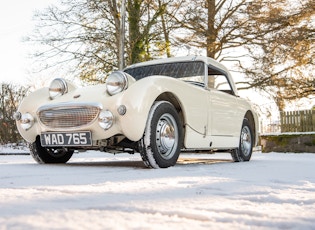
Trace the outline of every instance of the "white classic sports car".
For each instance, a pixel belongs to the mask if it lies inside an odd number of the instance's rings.
[[[257,116],[252,107],[248,102],[238,96],[236,87],[228,70],[222,65],[211,58],[196,56],[171,58],[145,62],[132,65],[121,71],[115,71],[108,76],[105,84],[94,85],[81,88],[75,87],[72,83],[61,78],[54,79],[48,88],[39,89],[25,98],[20,105],[18,111],[14,114],[19,132],[26,141],[30,143],[31,156],[39,163],[66,163],[71,157],[75,150],[102,150],[108,152],[139,152],[146,166],[153,168],[165,168],[175,165],[180,153],[185,151],[206,152],[226,151],[230,152],[234,161],[249,161],[258,138]]]

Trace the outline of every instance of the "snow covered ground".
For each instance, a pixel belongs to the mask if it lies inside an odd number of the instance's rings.
[[[200,154],[182,154],[177,166],[166,169],[149,169],[145,168],[139,155],[114,155],[92,151],[85,153],[75,154],[69,163],[64,165],[40,165],[35,163],[29,155],[0,155],[0,229],[160,229],[299,229],[315,229],[315,154],[254,153],[251,161],[244,163],[232,163],[229,154],[204,155]]]

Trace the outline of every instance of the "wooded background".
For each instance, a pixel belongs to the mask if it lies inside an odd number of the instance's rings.
[[[236,71],[243,72],[246,80],[238,83],[238,89],[245,89],[254,88],[260,91],[267,92],[274,100],[280,111],[284,110],[286,100],[293,100],[314,94],[315,88],[314,76],[315,34],[315,2],[311,0],[199,0],[192,1],[182,0],[126,0],[126,12],[123,18],[121,14],[121,1],[115,0],[62,0],[59,5],[52,6],[42,12],[37,12],[34,18],[37,22],[36,31],[26,39],[41,48],[33,53],[39,64],[45,68],[58,65],[66,65],[71,66],[72,75],[89,82],[103,82],[107,74],[119,67],[119,43],[123,36],[125,41],[123,66],[162,57],[169,57],[177,54],[179,50],[186,50],[186,54],[199,52],[218,60],[234,62]],[[122,18],[126,19],[125,28],[121,26]]]
[[[124,66],[139,62],[166,57],[191,54],[199,54],[206,55],[224,63],[229,62],[233,63],[233,70],[244,76],[244,80],[236,82],[239,90],[254,89],[259,92],[268,94],[274,101],[280,111],[284,111],[286,102],[302,98],[314,98],[315,90],[314,62],[315,48],[315,2],[311,0],[199,0],[192,1],[182,0],[61,0],[60,2],[34,14],[34,18],[36,25],[34,31],[25,37],[25,42],[33,47],[34,67],[37,72],[55,68],[67,68],[68,75],[82,80],[88,84],[93,84],[104,82],[107,75],[120,66]],[[7,124],[8,120],[14,123],[10,116],[16,109],[17,105],[29,88],[3,84],[0,92],[1,104],[0,119],[2,132],[6,133],[3,124]],[[125,42],[122,51],[119,46],[123,37]],[[6,141],[7,136],[3,133],[0,142]],[[122,16],[122,5],[125,1],[125,14]],[[123,54],[124,60],[118,59]],[[15,133],[10,131],[12,138]],[[124,25],[122,19],[126,20]]]

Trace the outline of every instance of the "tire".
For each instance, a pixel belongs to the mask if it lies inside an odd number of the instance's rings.
[[[72,156],[74,151],[72,150],[65,149],[61,148],[53,149],[55,148],[46,148],[41,146],[41,144],[39,136],[37,136],[36,141],[30,144],[30,153],[34,160],[40,164],[49,164],[66,163]]]
[[[180,151],[182,147],[183,139],[183,133],[182,124],[179,116],[176,110],[172,104],[166,101],[159,101],[154,103],[150,110],[144,134],[141,140],[138,142],[139,146],[139,151],[144,162],[147,167],[152,168],[166,168],[175,165],[178,159]]]
[[[245,118],[243,121],[242,127],[240,135],[240,139],[239,148],[232,151],[231,154],[232,157],[234,162],[238,162],[249,161],[251,157],[253,148],[254,139],[253,130],[251,126],[250,125],[249,121]]]

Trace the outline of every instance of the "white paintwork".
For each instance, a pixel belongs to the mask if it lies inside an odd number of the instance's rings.
[[[205,149],[216,148],[234,148],[238,147],[242,122],[247,111],[253,111],[256,126],[256,140],[257,138],[257,117],[254,113],[250,104],[237,96],[237,92],[231,76],[225,67],[212,59],[204,57],[183,57],[177,58],[164,59],[136,64],[132,67],[173,62],[190,61],[199,60],[224,71],[232,85],[235,96],[211,89],[203,88],[172,78],[163,76],[156,76],[148,77],[137,81],[129,77],[129,84],[128,89],[114,96],[107,95],[105,84],[90,86],[82,88],[77,88],[68,82],[70,87],[68,93],[54,100],[49,99],[48,88],[44,88],[34,92],[24,99],[19,107],[18,111],[23,114],[27,112],[33,115],[35,119],[35,123],[33,127],[26,131],[20,127],[20,122],[17,120],[17,127],[23,138],[29,142],[34,142],[36,138],[41,132],[48,131],[45,127],[38,123],[36,112],[39,107],[44,105],[55,104],[66,102],[82,102],[101,103],[104,109],[110,110],[115,117],[115,125],[105,132],[99,125],[97,121],[89,126],[80,128],[78,130],[90,130],[94,141],[98,140],[107,139],[117,134],[121,134],[133,141],[138,141],[143,136],[150,109],[156,99],[163,93],[170,93],[178,102],[182,111],[183,123],[185,128],[184,147]],[[126,105],[127,111],[125,115],[118,115],[117,108],[121,105]]]

